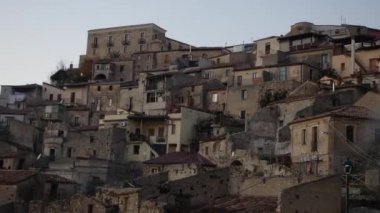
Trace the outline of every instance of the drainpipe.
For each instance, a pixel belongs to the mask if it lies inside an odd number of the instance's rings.
[[[355,40],[354,36],[351,36],[351,70],[353,75],[355,71],[354,67],[355,65]]]

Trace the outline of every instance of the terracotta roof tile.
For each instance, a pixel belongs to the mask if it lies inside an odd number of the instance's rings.
[[[72,180],[68,179],[64,177],[52,174],[43,174],[45,178],[46,182],[53,183],[70,184],[76,184],[76,182]]]
[[[14,185],[19,183],[23,181],[28,179],[37,174],[35,171],[23,170],[0,170],[0,184],[3,185]]]
[[[173,152],[168,154],[167,154],[154,159],[143,162],[146,164],[187,164],[194,163],[198,165],[207,166],[217,166],[201,155],[197,153],[183,152]]]

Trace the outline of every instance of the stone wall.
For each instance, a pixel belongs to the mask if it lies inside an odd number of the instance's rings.
[[[278,208],[280,212],[286,213],[301,212],[341,212],[341,181],[339,176],[330,176],[314,181],[294,186],[283,190],[280,195],[279,200]]]
[[[230,180],[229,175],[229,168],[225,168],[223,169],[215,170],[207,172],[194,176],[175,181],[169,182],[168,185],[168,190],[167,199],[169,208],[180,209],[185,212],[188,207],[193,207],[213,203],[215,199],[224,196],[228,194],[228,185]]]

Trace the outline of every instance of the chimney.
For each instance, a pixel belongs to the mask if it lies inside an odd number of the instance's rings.
[[[73,68],[73,64],[71,62],[70,64],[70,70],[74,69]]]

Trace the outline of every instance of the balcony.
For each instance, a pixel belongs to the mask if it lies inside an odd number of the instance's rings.
[[[151,84],[149,85],[150,84],[146,85],[146,90],[157,90],[158,88],[157,84]]]
[[[107,47],[113,47],[114,46],[114,42],[110,41],[107,42]]]
[[[145,44],[146,42],[145,38],[141,38],[138,40],[138,44]]]
[[[93,48],[98,48],[98,43],[92,43],[91,46]]]
[[[134,134],[130,134],[129,137],[130,137],[130,141],[147,141],[147,140],[146,136],[142,135]]]
[[[292,46],[288,47],[290,48],[290,51],[303,50],[314,48],[315,48],[319,46],[315,43],[306,43],[308,44],[304,44]]]
[[[120,43],[122,43],[122,45],[126,46],[130,45],[130,41],[128,40],[124,40]]]

